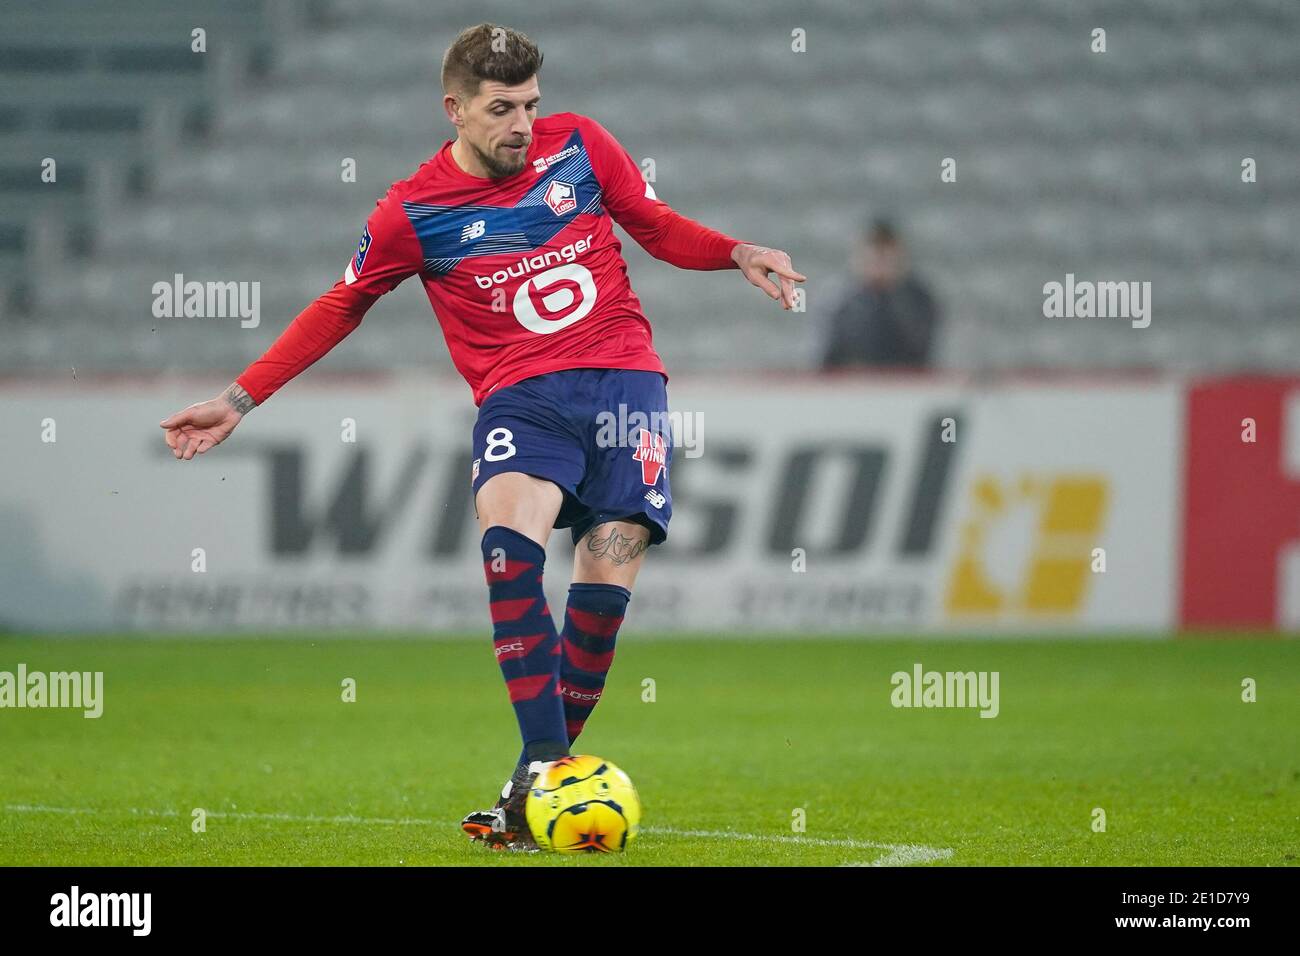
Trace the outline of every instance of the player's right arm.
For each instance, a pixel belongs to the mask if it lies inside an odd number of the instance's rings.
[[[804,282],[806,277],[795,271],[787,253],[733,238],[679,214],[658,198],[652,186],[642,178],[639,167],[627,152],[603,126],[589,117],[575,115],[602,190],[602,201],[615,220],[652,256],[685,269],[714,270],[738,267],[745,279],[779,302],[788,311],[794,307],[794,282]],[[767,277],[775,273],[779,280],[775,283]]]
[[[190,406],[159,422],[176,459],[188,460],[225,440],[251,408],[261,404],[283,385],[320,359],[357,327],[372,303],[422,267],[420,241],[393,190],[370,215],[356,252],[349,262],[341,280],[301,312],[262,356],[252,364],[217,398]]]

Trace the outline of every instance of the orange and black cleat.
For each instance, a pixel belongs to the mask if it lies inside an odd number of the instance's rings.
[[[462,830],[473,840],[482,842],[491,848],[524,851],[539,851],[525,817],[525,802],[529,789],[540,771],[547,765],[543,762],[535,761],[529,765],[521,764],[503,788],[501,795],[492,809],[473,811],[462,820]]]

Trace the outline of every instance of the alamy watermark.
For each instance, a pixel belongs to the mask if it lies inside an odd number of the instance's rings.
[[[694,458],[703,455],[704,431],[703,414],[699,412],[657,411],[649,413],[629,409],[625,403],[619,403],[617,412],[608,410],[597,413],[596,422],[599,429],[596,438],[597,446],[603,448],[627,447],[644,448],[648,442],[661,451],[666,444],[683,448],[686,458]],[[666,443],[663,436],[669,436]]]
[[[1102,281],[1076,280],[1074,273],[1067,273],[1064,283],[1056,281],[1045,283],[1043,287],[1044,302],[1042,309],[1045,318],[1117,318],[1130,319],[1132,328],[1147,328],[1151,322],[1151,281]]]
[[[0,671],[0,708],[63,708],[82,709],[84,718],[95,719],[102,715],[104,702],[103,687],[103,672],[54,672],[28,671],[25,663],[18,663],[16,672]]]
[[[924,671],[921,662],[916,662],[911,672],[897,671],[891,677],[891,704],[896,708],[924,707],[929,708],[980,708],[980,718],[995,718],[1000,710],[999,690],[1000,672],[979,671],[955,672]]]
[[[152,894],[148,892],[95,893],[82,891],[78,885],[72,885],[69,892],[52,894],[50,901],[51,909],[49,921],[52,927],[119,927],[130,928],[134,936],[148,936],[151,931],[151,910]]]
[[[260,281],[186,281],[182,273],[176,273],[171,281],[161,281],[154,283],[151,290],[153,295],[152,313],[155,318],[240,318],[242,328],[256,328],[260,323]]]

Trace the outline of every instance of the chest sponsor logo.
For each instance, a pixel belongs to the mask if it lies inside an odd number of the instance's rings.
[[[559,162],[575,154],[579,151],[579,147],[575,145],[567,148],[558,153],[542,158],[538,158],[533,161],[533,166],[536,171],[542,172]]]

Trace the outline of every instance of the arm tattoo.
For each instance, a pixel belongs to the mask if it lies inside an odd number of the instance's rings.
[[[231,407],[242,415],[252,410],[257,405],[245,389],[236,383],[232,383],[223,394],[223,397]]]
[[[633,560],[645,551],[648,542],[643,538],[626,536],[620,533],[617,527],[612,525],[601,525],[589,532],[584,539],[588,552],[597,558],[608,558],[613,564],[621,566]],[[602,537],[601,532],[607,532]]]

